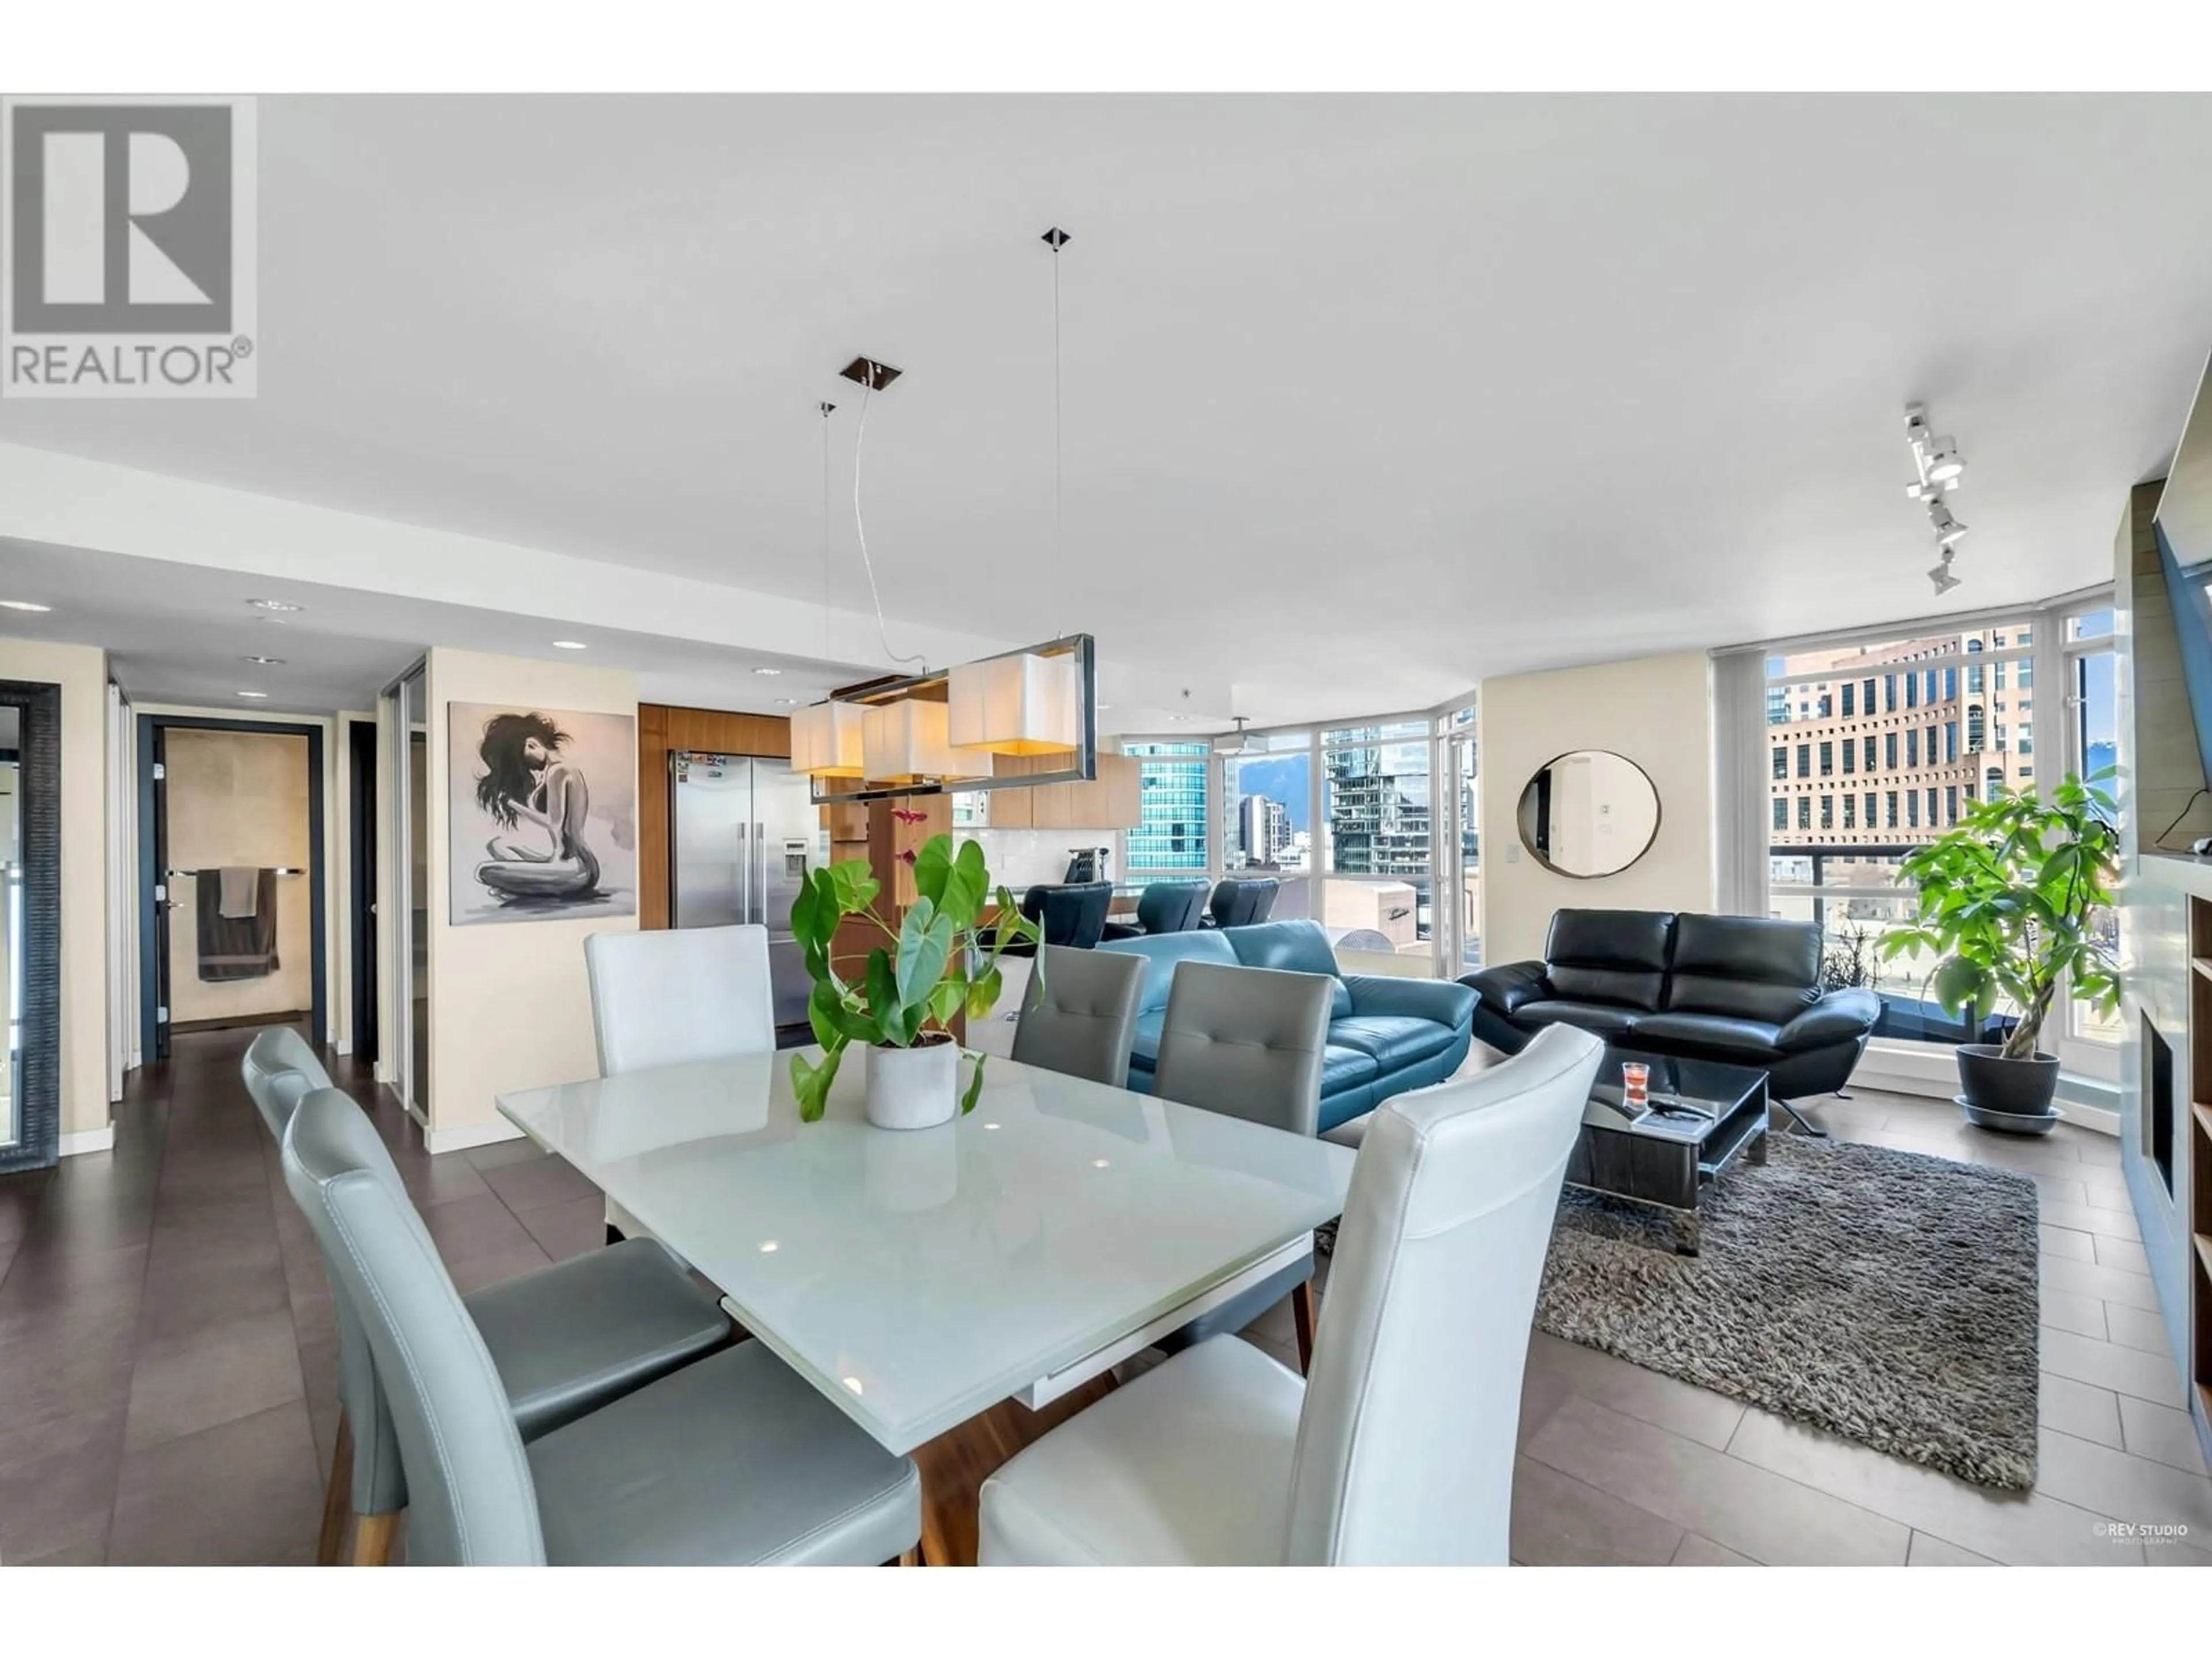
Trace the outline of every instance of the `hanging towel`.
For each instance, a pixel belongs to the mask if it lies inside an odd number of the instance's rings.
[[[252,918],[257,914],[260,870],[248,866],[222,866],[220,871],[220,915],[228,920],[244,920]]]
[[[250,915],[234,919],[225,915],[223,890],[230,873],[225,870],[219,879],[204,874],[197,880],[195,908],[198,928],[198,977],[204,982],[221,982],[268,976],[278,969],[276,874],[272,867],[247,872],[254,878],[254,903]]]

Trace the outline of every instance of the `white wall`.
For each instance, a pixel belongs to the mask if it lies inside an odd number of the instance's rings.
[[[554,709],[636,715],[636,678],[631,672],[434,647],[428,657],[428,1053],[429,1149],[437,1152],[512,1137],[515,1133],[495,1111],[496,1094],[599,1075],[582,942],[592,933],[635,930],[635,917],[451,925],[447,799],[449,703],[505,703]],[[634,742],[629,775],[637,775]]]
[[[1712,910],[1716,904],[1713,718],[1711,663],[1704,653],[1682,653],[1485,680],[1478,696],[1482,824],[1481,933],[1485,961],[1498,964],[1540,956],[1553,912],[1562,908]],[[1519,843],[1516,824],[1520,792],[1537,769],[1563,753],[1583,749],[1613,751],[1637,763],[1650,775],[1660,798],[1660,823],[1650,849],[1631,868],[1612,876],[1576,880],[1548,871]]]
[[[61,688],[62,754],[60,1129],[65,1148],[85,1151],[105,1142],[110,1126],[107,1081],[106,661],[100,647],[0,638],[0,678],[57,684]]]

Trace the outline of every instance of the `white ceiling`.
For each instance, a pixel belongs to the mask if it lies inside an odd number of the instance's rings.
[[[378,692],[420,657],[426,643],[636,671],[644,701],[765,713],[788,713],[778,698],[805,702],[876,671],[798,657],[735,651],[698,641],[548,623],[535,617],[295,581],[279,584],[226,570],[0,539],[0,599],[29,598],[52,607],[46,613],[0,612],[0,629],[10,635],[105,646],[112,675],[134,701],[305,713],[370,709]],[[281,616],[255,608],[252,599],[278,596],[303,608]],[[556,648],[555,638],[578,639],[583,652]],[[281,658],[274,666],[251,663],[250,656]],[[240,698],[240,690],[265,691],[262,699]]]
[[[1931,609],[1926,526],[1908,501],[1900,406],[1923,398],[1968,455],[1960,603],[2033,599],[2105,578],[2124,492],[2169,454],[2212,336],[2212,216],[2197,210],[2212,107],[2204,97],[1882,96],[265,98],[259,107],[260,393],[257,401],[0,404],[0,438],[354,512],[811,599],[823,592],[819,398],[834,398],[836,580],[858,583],[849,500],[856,390],[834,370],[863,350],[908,371],[869,412],[865,506],[894,639],[902,617],[1015,641],[1089,627],[1105,655],[1234,685],[1235,709],[1266,722],[1425,706],[1500,672],[1906,617]],[[1036,237],[1064,225],[1065,544],[1053,554],[1050,256]]]

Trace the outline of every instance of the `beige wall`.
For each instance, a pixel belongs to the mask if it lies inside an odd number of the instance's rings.
[[[447,706],[453,702],[512,702],[557,709],[636,715],[636,683],[633,673],[434,647],[428,655],[428,805],[429,1146],[434,1152],[510,1135],[494,1103],[496,1094],[598,1075],[582,943],[590,933],[635,930],[635,917],[486,924],[455,928],[450,922],[447,837]],[[634,746],[629,775],[637,775]]]
[[[106,1079],[106,657],[100,647],[0,639],[0,678],[60,685],[62,723],[61,974],[62,1034],[60,1061],[61,1132],[64,1137],[102,1132],[109,1123]]]
[[[1482,760],[1480,821],[1492,829],[1484,840],[1480,896],[1484,960],[1499,963],[1540,956],[1552,914],[1560,907],[1711,910],[1716,900],[1712,686],[1710,660],[1703,652],[1685,653],[1485,680],[1477,699]],[[1537,769],[1559,755],[1579,749],[1611,750],[1635,763],[1650,776],[1660,797],[1661,817],[1654,844],[1638,862],[1614,876],[1574,880],[1547,870],[1520,844],[1516,826],[1520,791]]]
[[[169,912],[171,1024],[308,1010],[313,993],[313,893],[308,877],[299,874],[276,881],[277,970],[265,977],[208,982],[198,975],[199,887],[226,864],[306,871],[311,868],[309,738],[300,735],[174,728],[165,738],[167,854],[170,868],[203,872],[170,884],[175,907]]]

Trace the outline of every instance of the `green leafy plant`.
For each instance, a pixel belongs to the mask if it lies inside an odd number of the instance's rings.
[[[993,890],[981,846],[939,835],[930,839],[911,860],[918,897],[895,929],[875,908],[881,889],[866,860],[851,860],[812,872],[793,904],[792,925],[813,981],[808,1007],[810,1024],[823,1052],[817,1060],[800,1052],[792,1056],[792,1075],[803,1121],[820,1119],[846,1048],[855,1042],[896,1048],[953,1040],[951,1021],[963,1014],[972,1022],[989,1015],[1004,984],[998,958],[1017,939],[1042,944],[1041,924],[1020,915],[1009,888],[996,887],[997,915],[988,929],[979,921]],[[861,917],[887,941],[870,947],[860,978],[848,981],[836,972],[834,945],[840,926],[846,917]],[[982,1081],[986,1056],[970,1049],[975,1069],[960,1104],[963,1114],[974,1108]]]
[[[2120,983],[2111,942],[2095,926],[2096,912],[2111,906],[2118,852],[2112,799],[2096,786],[2112,775],[2108,768],[2086,781],[2071,774],[2045,799],[2002,791],[1972,808],[1951,831],[1904,859],[1899,874],[1918,890],[1917,924],[1890,933],[1880,946],[1886,958],[1922,950],[1939,957],[1929,982],[1936,1000],[1954,1016],[1969,1007],[1987,1012],[2002,997],[2019,1010],[2019,1020],[2002,1045],[2002,1058],[2032,1059],[2061,981],[2069,984],[2072,996],[2106,1013],[2117,1008]]]

